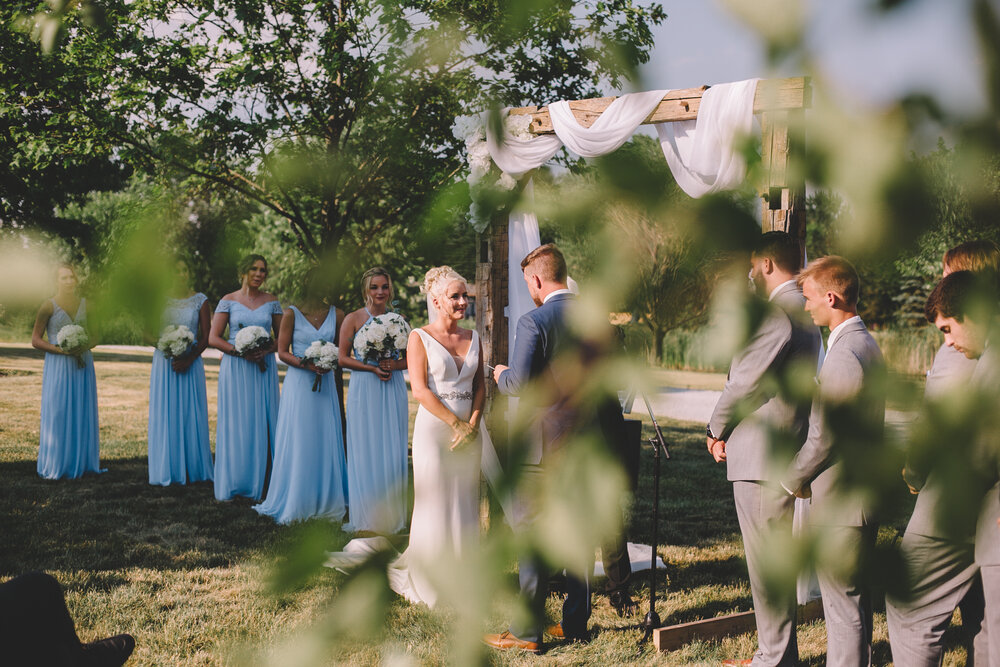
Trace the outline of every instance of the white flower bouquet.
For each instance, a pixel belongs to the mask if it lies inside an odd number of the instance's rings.
[[[168,325],[161,332],[157,345],[157,349],[161,351],[165,358],[169,360],[183,355],[195,341],[195,337],[192,331],[185,325]]]
[[[85,363],[83,359],[83,354],[88,350],[89,338],[85,330],[82,326],[75,324],[70,324],[62,327],[57,334],[57,344],[66,354],[74,357],[77,362],[78,368],[85,368]]]
[[[336,367],[338,363],[339,348],[332,343],[321,340],[315,340],[307,348],[302,358],[303,363],[308,363],[319,369],[329,371]],[[316,373],[311,391],[316,392],[321,390],[323,375]]]
[[[260,326],[253,325],[240,329],[236,334],[234,340],[234,344],[237,354],[242,357],[257,351],[269,348],[272,343],[272,339],[267,330]],[[264,359],[261,359],[256,362],[262,372],[266,370],[266,363]]]
[[[373,318],[357,332],[355,339],[355,347],[362,351],[363,359],[379,361],[384,359],[399,358],[401,351],[405,350],[408,337],[411,329],[405,320],[398,313],[387,313]]]

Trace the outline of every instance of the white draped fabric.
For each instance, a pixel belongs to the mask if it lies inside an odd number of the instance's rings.
[[[555,102],[548,107],[555,134],[568,149],[583,157],[595,157],[607,154],[616,150],[629,139],[634,132],[658,105],[668,91],[664,90],[657,90],[640,93],[629,94],[616,98],[589,128],[580,125],[573,114],[567,101]]]
[[[758,78],[744,81],[714,86],[703,93],[697,120],[657,124],[656,128],[666,160],[677,183],[690,197],[698,198],[707,194],[735,188],[743,182],[746,172],[746,165],[738,144],[741,139],[750,135],[753,129],[753,107]]]
[[[697,120],[656,125],[664,154],[675,180],[686,193],[695,198],[735,187],[744,181],[746,168],[738,142],[753,131],[753,105],[758,79],[712,86],[703,94]],[[612,152],[623,144],[652,112],[669,90],[657,90],[618,96],[589,128],[581,126],[574,116],[567,101],[558,101],[548,106],[555,135],[543,135],[524,140],[505,132],[496,135],[494,123],[486,122],[486,142],[494,163],[503,171],[518,178],[549,161],[563,146],[584,157],[595,157]],[[508,219],[509,302],[505,312],[509,323],[509,349],[513,349],[517,319],[534,306],[521,277],[520,262],[540,241],[537,218],[531,211],[531,181],[525,188],[526,207],[513,211]]]

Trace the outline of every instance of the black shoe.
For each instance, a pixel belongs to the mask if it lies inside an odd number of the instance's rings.
[[[632,599],[628,592],[619,590],[609,594],[609,602],[615,610],[619,617],[631,617],[634,613],[636,609],[636,604]]]
[[[129,634],[122,634],[83,645],[84,660],[82,664],[88,667],[119,667],[125,663],[134,650],[136,640]]]

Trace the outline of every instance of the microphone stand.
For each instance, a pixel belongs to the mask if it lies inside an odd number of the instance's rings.
[[[640,647],[651,638],[654,630],[660,627],[661,621],[655,609],[656,597],[656,563],[658,535],[659,490],[661,458],[669,460],[670,456],[666,441],[656,420],[648,398],[644,392],[640,392],[644,401],[655,431],[655,437],[649,438],[648,442],[653,447],[654,455],[654,484],[653,497],[652,540],[649,573],[649,593],[648,610],[643,623],[644,633],[639,642]]]

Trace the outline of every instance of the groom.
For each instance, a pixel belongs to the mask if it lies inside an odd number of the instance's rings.
[[[575,296],[568,289],[566,262],[560,250],[554,244],[546,244],[530,252],[520,263],[530,295],[538,307],[519,318],[510,367],[499,365],[494,368],[494,378],[502,394],[517,396],[528,387],[544,393],[538,416],[542,440],[528,454],[523,464],[519,496],[511,525],[516,531],[527,532],[537,520],[539,508],[532,495],[538,488],[547,463],[575,428],[578,421],[578,411],[572,404],[572,396],[561,390],[575,385],[574,381],[560,383],[558,364],[552,363],[560,351],[570,346],[566,313]],[[485,644],[498,649],[518,649],[534,653],[540,653],[542,642],[542,624],[549,572],[544,564],[531,556],[522,555],[519,561],[520,595],[528,604],[532,613],[531,620],[523,624],[513,622],[509,631],[484,636]],[[557,638],[585,639],[590,610],[590,587],[588,578],[567,571],[562,622],[546,630]]]

